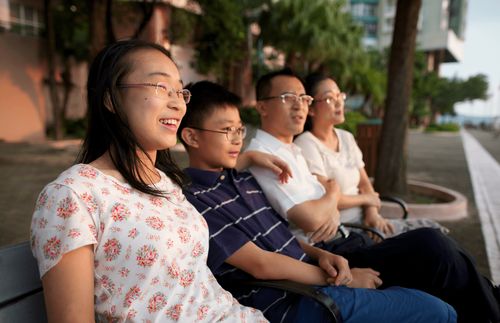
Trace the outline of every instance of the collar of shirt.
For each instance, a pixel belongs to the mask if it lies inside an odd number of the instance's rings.
[[[301,154],[301,150],[298,146],[293,143],[289,144],[286,144],[282,142],[272,135],[263,130],[259,129],[258,129],[254,138],[255,140],[259,141],[272,151],[277,151],[280,149],[284,149],[289,151],[293,153],[294,154]]]
[[[216,171],[211,171],[189,167],[183,170],[191,179],[193,183],[199,184],[207,187],[211,187],[215,185],[219,181],[223,181],[229,176],[234,178],[235,173],[235,169],[225,169],[220,172]]]

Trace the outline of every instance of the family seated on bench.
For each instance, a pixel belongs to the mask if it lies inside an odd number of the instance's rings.
[[[352,233],[345,239],[333,239],[339,223],[337,207],[339,189],[333,181],[325,181],[326,189],[310,174],[282,156],[291,171],[291,177],[262,172],[276,183],[280,178],[285,184],[277,186],[303,189],[300,193],[283,200],[280,208],[268,202],[252,175],[234,170],[245,132],[240,120],[235,97],[216,85],[204,82],[192,86],[193,96],[183,85],[177,68],[163,47],[137,41],[123,41],[105,47],[90,66],[88,81],[89,128],[77,163],[45,187],[38,199],[32,222],[32,248],[39,265],[49,321],[60,322],[105,320],[109,321],[262,322],[269,320],[304,321],[321,320],[326,312],[312,300],[264,288],[247,288],[236,283],[241,279],[286,279],[313,285],[334,299],[345,322],[453,322],[457,320],[475,322],[499,321],[498,308],[492,295],[493,288],[477,271],[469,257],[448,238],[435,229],[418,229],[375,244],[364,235]],[[261,80],[267,94],[258,94],[263,133],[288,149],[294,134],[301,132],[310,101],[299,79],[289,75],[270,74]],[[199,210],[187,201],[182,191],[184,177],[167,151],[176,144],[179,124],[186,112],[186,103],[191,110],[183,121],[180,134],[188,148],[193,184],[186,188],[186,196]],[[258,171],[260,166],[287,168],[280,160],[268,154],[250,152],[242,155],[239,167]],[[288,230],[286,218],[295,225],[307,240],[296,239]],[[280,129],[276,134],[267,126],[270,115]],[[220,287],[219,282],[232,291],[234,296]],[[289,204],[292,199],[301,198],[295,205]]]
[[[285,279],[324,286],[324,278],[316,274],[320,267],[335,285],[340,283],[334,278],[342,273],[344,260],[332,253],[344,256],[351,264],[354,287],[366,287],[362,290],[322,286],[322,290],[334,297],[344,320],[377,321],[406,321],[400,318],[407,314],[418,320],[422,312],[414,313],[399,296],[396,308],[384,302],[377,304],[377,296],[388,298],[394,290],[389,286],[400,286],[423,290],[451,303],[465,322],[486,322],[499,311],[489,282],[477,272],[469,256],[447,237],[436,229],[417,229],[375,244],[366,237],[352,232],[347,239],[338,239],[324,243],[336,233],[323,228],[338,225],[336,208],[338,189],[333,181],[326,182],[326,194],[321,184],[308,171],[299,150],[291,144],[293,136],[300,131],[307,112],[307,96],[303,101],[304,89],[298,78],[285,72],[275,72],[262,77],[257,84],[257,108],[261,116],[261,128],[241,158],[254,160],[250,169],[252,173],[239,173],[234,167],[243,168],[247,163],[236,160],[245,132],[238,113],[238,98],[217,85],[209,82],[200,82],[188,87],[194,95],[179,129],[180,137],[188,152],[190,167],[185,170],[193,182],[185,192],[187,198],[207,220],[210,232],[209,266],[221,283],[236,296],[241,303],[261,309],[267,317],[273,320],[304,318],[314,319],[321,311],[308,300],[287,299],[286,295],[263,289],[242,288],[233,281],[255,277],[261,279]],[[264,155],[259,155],[256,150],[281,157],[273,160],[280,167],[258,167],[271,163],[267,160],[259,161]],[[287,229],[288,221],[295,226],[298,239],[292,239]],[[397,288],[408,299],[414,297],[415,290]],[[288,102],[280,96],[286,93],[295,95],[294,101]],[[444,320],[452,320],[450,312],[441,307]],[[281,169],[292,173],[290,178],[279,177]],[[289,168],[284,167],[281,160],[285,160]],[[323,279],[322,284],[317,284],[316,279]],[[433,313],[433,321],[440,316]],[[314,246],[310,244],[316,241],[322,241]],[[273,104],[269,98],[277,98]]]

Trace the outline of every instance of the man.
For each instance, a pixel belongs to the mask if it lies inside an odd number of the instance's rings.
[[[345,322],[401,322],[411,317],[414,322],[422,322],[426,320],[451,322],[456,319],[454,310],[448,305],[434,297],[416,290],[393,287],[383,290],[374,289],[383,282],[378,278],[378,273],[368,268],[350,269],[345,259],[296,240],[287,228],[287,224],[270,206],[258,185],[249,173],[238,173],[233,167],[241,168],[251,162],[266,166],[274,170],[273,176],[276,180],[288,170],[279,160],[259,153],[250,153],[239,156],[245,129],[241,122],[238,111],[239,99],[220,86],[209,82],[200,82],[188,87],[193,95],[179,130],[180,136],[189,155],[190,167],[185,171],[192,178],[192,183],[185,192],[187,198],[207,220],[210,232],[208,265],[224,287],[228,288],[241,303],[258,308],[272,321],[325,322],[327,318],[324,311],[309,299],[266,288],[244,288],[234,283],[239,280],[252,278],[265,279],[285,279],[307,284],[318,285],[321,290],[336,301]]]
[[[289,70],[282,70],[262,76],[256,85],[257,109],[261,118],[261,128],[251,142],[247,151],[257,151],[272,154],[284,160],[290,168],[293,176],[286,184],[277,182],[267,169],[253,165],[250,170],[262,188],[272,206],[281,216],[294,224],[297,228],[295,232],[298,238],[309,243],[321,242],[333,238],[338,228],[339,216],[332,182],[320,183],[309,171],[299,148],[293,144],[293,137],[302,132],[309,106],[312,102],[312,98],[306,95],[301,80]],[[385,286],[396,285],[421,289],[439,297],[453,305],[457,311],[459,320],[465,322],[500,322],[500,309],[495,295],[499,291],[489,281],[478,273],[472,260],[455,242],[433,229],[418,229],[387,240],[380,244],[356,249],[344,247],[344,241],[338,240],[323,246],[332,252],[345,256],[353,267],[370,267],[380,272]]]

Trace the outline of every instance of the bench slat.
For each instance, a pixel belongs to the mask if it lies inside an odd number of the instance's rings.
[[[0,322],[19,323],[31,322],[36,323],[43,323],[47,322],[45,307],[43,296],[43,292],[41,291],[37,293],[4,307],[0,307]]]
[[[31,252],[29,242],[24,242],[19,244],[0,249],[0,307],[19,297],[33,292],[41,288],[41,284],[37,264]]]

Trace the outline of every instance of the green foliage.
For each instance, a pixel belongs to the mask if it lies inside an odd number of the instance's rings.
[[[87,122],[85,118],[81,118],[79,119],[64,119],[63,122],[64,134],[64,138],[69,138],[73,139],[78,138],[84,138],[86,132],[87,126]],[[46,127],[46,136],[53,138],[55,135],[55,131],[54,126],[55,125],[51,124]]]
[[[487,99],[488,82],[486,76],[481,74],[472,76],[465,80],[457,78],[448,79],[440,76],[435,72],[428,72],[426,66],[426,60],[424,52],[417,52],[415,56],[415,61],[413,81],[412,103],[410,107],[410,113],[412,117],[417,120],[425,116],[438,113],[455,115],[454,105],[459,102],[478,99]]]
[[[344,90],[350,93],[362,93],[365,99],[365,104],[369,104],[373,110],[383,105],[385,98],[387,82],[386,67],[387,57],[387,53],[383,51],[372,51],[364,52],[360,51],[354,61],[349,60],[350,63],[343,62],[332,63],[331,70],[336,71],[332,74],[342,86]],[[372,114],[375,112],[371,110]]]
[[[290,60],[298,57],[302,66],[294,66],[299,69],[305,66],[314,69],[335,58],[346,63],[346,59],[351,57],[361,49],[361,28],[355,24],[351,15],[343,10],[346,2],[333,0],[281,0],[279,1],[271,1],[268,5],[268,9],[262,13],[259,22],[262,31],[261,36],[265,45],[270,45],[284,52]]]
[[[239,110],[241,119],[244,124],[251,125],[257,128],[260,127],[260,116],[256,109],[253,107],[244,107]]]
[[[456,132],[460,130],[460,126],[459,125],[455,123],[451,123],[435,124],[431,123],[425,130],[427,132],[434,132],[438,131],[447,132]]]
[[[355,136],[356,136],[357,126],[359,123],[363,123],[367,121],[367,119],[363,114],[356,111],[350,111],[345,113],[345,122],[342,124],[335,127],[346,130],[350,132]]]
[[[89,14],[90,10],[88,2],[75,0],[63,0],[54,9],[54,22],[56,30],[56,50],[62,55],[66,57],[73,57],[78,61],[82,61],[87,59],[89,54],[90,33],[89,30]]]
[[[483,100],[487,98],[488,81],[486,76],[482,74],[477,74],[479,75],[472,76],[465,80],[457,78],[448,79],[444,78],[440,78],[437,84],[437,89],[435,95],[432,99],[432,110],[443,114],[448,114],[455,115],[454,108],[455,103],[479,99]]]
[[[197,16],[194,14],[183,9],[175,7],[172,7],[171,20],[169,31],[170,33],[169,38],[172,43],[179,44],[185,44],[190,42],[194,37],[194,32],[197,20]]]
[[[79,118],[81,119],[68,120],[68,119],[64,121],[65,133],[67,137],[74,138],[84,138],[84,137],[86,133],[87,123],[86,118]]]
[[[243,52],[243,47],[246,36],[246,30],[244,18],[241,14],[244,10],[243,4],[238,1],[226,0],[220,0],[216,1],[208,0],[200,0],[199,3],[203,11],[203,15],[198,17],[196,49],[196,67],[199,72],[205,74],[211,73],[215,75],[219,81],[223,83],[228,76],[227,71],[228,64],[230,64],[241,56]]]

